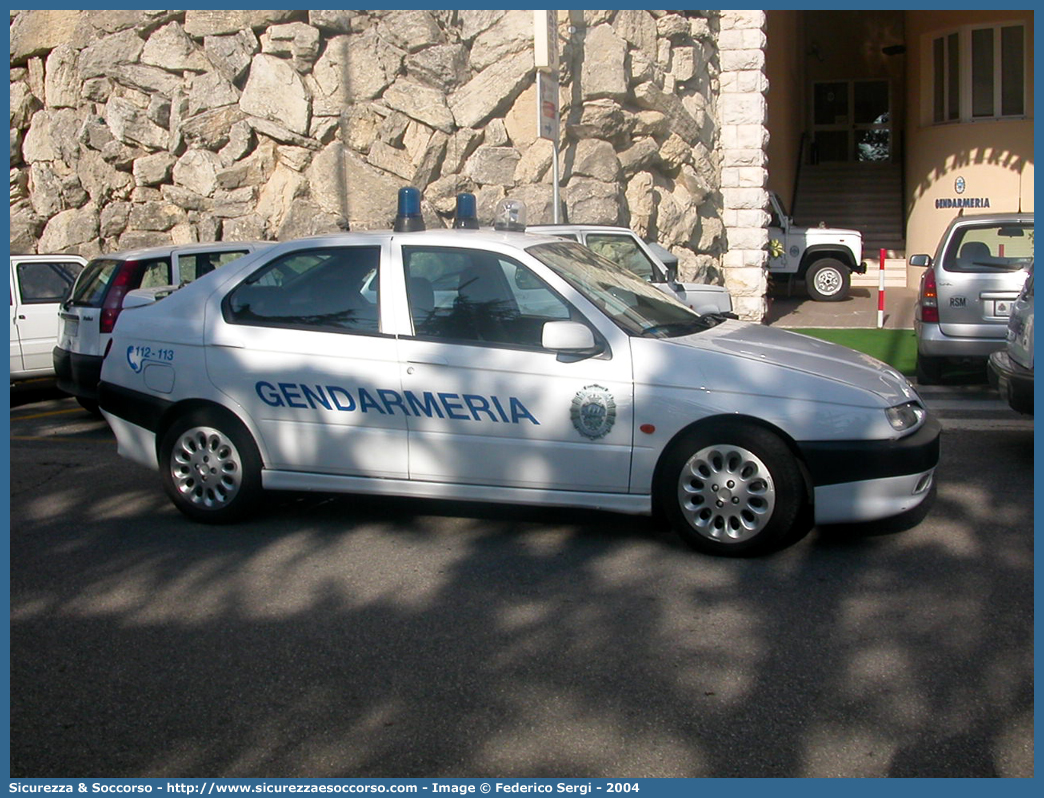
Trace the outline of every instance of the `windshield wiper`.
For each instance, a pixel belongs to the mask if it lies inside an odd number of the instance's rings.
[[[642,337],[658,337],[665,338],[681,336],[710,329],[725,321],[725,316],[718,314],[707,314],[685,321],[673,322],[651,326],[642,330]]]

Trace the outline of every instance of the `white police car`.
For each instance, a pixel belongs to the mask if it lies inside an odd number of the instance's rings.
[[[238,521],[257,509],[263,489],[309,490],[595,508],[640,515],[661,507],[685,542],[702,551],[735,556],[762,553],[795,542],[814,524],[882,519],[916,507],[928,495],[939,454],[939,427],[908,382],[889,366],[845,348],[764,326],[699,315],[633,274],[574,242],[516,232],[461,230],[420,231],[419,193],[406,189],[394,232],[340,234],[285,242],[244,257],[157,302],[122,314],[103,367],[99,401],[124,456],[157,469],[177,509],[200,522]]]

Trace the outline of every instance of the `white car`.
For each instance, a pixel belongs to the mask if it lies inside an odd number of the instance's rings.
[[[103,356],[116,320],[122,312],[127,295],[136,289],[175,288],[268,244],[255,242],[212,242],[202,244],[170,245],[105,254],[94,259],[83,269],[61,307],[58,340],[52,351],[53,366],[59,388],[75,397],[82,406],[92,412],[97,412],[97,388]]]
[[[677,278],[677,256],[658,244],[645,242],[632,230],[622,227],[578,224],[528,225],[527,232],[552,235],[576,241],[587,246],[599,254],[628,269],[660,289],[672,295],[701,314],[730,314],[732,310],[731,296],[723,286],[704,283],[680,283]]]
[[[99,401],[124,456],[157,470],[176,508],[203,523],[237,521],[256,511],[264,489],[356,493],[592,508],[642,515],[661,507],[681,537],[694,548],[722,555],[750,555],[775,550],[802,537],[813,524],[877,520],[917,507],[929,494],[939,454],[940,428],[907,380],[889,366],[852,350],[778,329],[698,314],[633,274],[576,243],[529,233],[465,230],[339,234],[285,242],[242,258],[157,302],[121,315],[102,369]]]
[[[814,301],[842,301],[850,294],[851,272],[865,274],[868,265],[862,259],[862,235],[858,230],[830,228],[823,224],[810,228],[797,225],[787,213],[782,201],[775,192],[769,192],[769,211],[770,215],[769,234],[771,248],[768,268],[770,276],[778,279],[785,276],[789,280],[803,280],[809,295]]]
[[[54,375],[52,352],[57,340],[59,325],[58,313],[60,304],[70,290],[77,276],[87,261],[78,255],[34,255],[10,255],[10,380],[14,382]]]

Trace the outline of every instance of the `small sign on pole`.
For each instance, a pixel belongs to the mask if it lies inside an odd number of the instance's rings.
[[[556,76],[548,73],[537,72],[537,98],[538,136],[547,139],[557,142],[559,129],[559,86]]]
[[[557,74],[559,64],[557,33],[557,10],[534,10],[534,50],[535,66],[538,71],[549,71]]]
[[[538,137],[553,141],[552,173],[553,201],[553,223],[560,223],[559,154],[559,87],[556,75],[537,71],[537,105]]]

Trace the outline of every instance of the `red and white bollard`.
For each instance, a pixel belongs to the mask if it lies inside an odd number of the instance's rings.
[[[882,248],[879,252],[880,258],[878,300],[877,329],[883,328],[884,321],[885,299],[885,268],[886,250]]]

